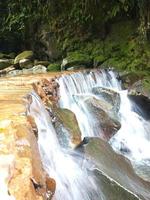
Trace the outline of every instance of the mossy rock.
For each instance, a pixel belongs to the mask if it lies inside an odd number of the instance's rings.
[[[14,59],[14,64],[18,64],[20,60],[27,59],[32,59],[34,54],[33,55],[33,51],[23,51],[23,52],[16,56],[15,61]]]
[[[53,108],[53,110],[58,120],[63,124],[65,128],[69,131],[72,143],[75,144],[79,144],[81,141],[81,134],[78,124],[76,117],[73,112],[67,109],[57,108]]]
[[[49,64],[47,68],[47,70],[48,72],[59,71],[61,70],[61,67],[59,63],[51,63],[53,64]]]
[[[19,65],[21,69],[25,68],[28,69],[33,67],[33,62],[31,60],[27,59],[23,59],[19,61]]]
[[[13,59],[0,59],[0,70],[4,69],[12,65],[14,61]]]
[[[123,156],[119,154],[114,151],[110,144],[104,141],[99,138],[89,138],[89,140],[88,144],[84,146],[85,158],[89,160],[90,159],[92,163],[95,167],[96,173],[97,180],[99,181],[101,190],[104,195],[105,195],[106,199],[113,200],[128,200],[149,199],[149,195],[150,183],[140,178],[135,172],[129,160]]]
[[[80,65],[85,65],[87,67],[92,67],[92,61],[91,57],[87,54],[81,53],[83,52],[76,51],[75,52],[71,52],[67,54],[67,56],[63,61],[62,66],[61,64],[61,69],[64,70],[68,68],[69,67]]]
[[[135,83],[140,80],[143,80],[147,73],[146,71],[127,71],[121,74],[120,75],[120,80],[121,80],[124,87],[125,89],[126,87],[126,89],[130,87]]]
[[[11,53],[7,54],[3,53],[0,53],[0,59],[14,59],[15,57],[15,53]]]

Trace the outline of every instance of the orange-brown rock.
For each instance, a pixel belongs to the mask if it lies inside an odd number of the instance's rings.
[[[20,77],[2,78],[0,80],[0,141],[0,184],[1,188],[0,193],[0,199],[21,200],[46,200],[46,195],[47,189],[54,193],[56,185],[55,181],[52,179],[47,179],[42,165],[37,143],[37,139],[33,133],[33,129],[36,129],[36,125],[32,117],[27,118],[26,114],[27,102],[23,99],[27,94],[33,90],[32,82],[39,82],[43,79],[43,75],[42,75],[38,76],[36,74],[32,80],[32,76],[25,77],[25,76]],[[36,191],[31,179],[34,179],[38,184],[42,186],[40,192]],[[44,75],[46,76],[50,79],[50,75]],[[33,99],[28,99],[29,103]]]

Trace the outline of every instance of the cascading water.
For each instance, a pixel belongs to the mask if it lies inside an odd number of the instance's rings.
[[[147,161],[150,157],[149,153],[150,151],[150,142],[148,136],[148,132],[150,124],[140,116],[133,111],[133,106],[127,96],[127,91],[123,91],[120,84],[116,78],[116,74],[113,71],[99,70],[88,72],[81,72],[63,76],[59,78],[60,92],[60,99],[59,103],[60,107],[69,109],[75,113],[83,137],[87,136],[90,137],[99,137],[101,133],[95,117],[90,111],[85,103],[86,99],[92,97],[99,99],[100,97],[92,93],[94,87],[98,87],[109,88],[119,93],[121,101],[120,108],[118,114],[121,124],[121,128],[116,135],[111,138],[110,143],[115,150],[122,153],[122,148],[126,149],[126,156],[132,160],[139,162],[143,159]],[[38,143],[41,156],[44,167],[49,176],[55,179],[57,184],[56,188],[55,199],[60,200],[108,200],[101,191],[100,184],[99,187],[91,171],[87,170],[92,167],[87,161],[83,162],[83,156],[81,159],[80,155],[68,149],[64,149],[59,144],[57,136],[50,119],[49,115],[39,97],[34,92],[30,94],[32,97],[32,102],[28,113],[33,116],[37,125],[38,131]]]
[[[80,129],[82,133],[82,137],[88,136],[90,137],[95,136],[99,136],[99,127],[97,126],[97,122],[94,116],[92,116],[88,110],[88,109],[84,103],[83,98],[80,98],[81,94],[84,99],[85,99],[92,95],[92,96],[96,97],[95,96],[92,92],[92,88],[99,86],[107,87],[108,88],[121,89],[121,87],[119,83],[115,78],[115,74],[110,71],[107,73],[104,71],[93,71],[89,72],[82,72],[76,73],[71,75],[63,76],[59,79],[60,91],[60,107],[69,109],[70,110],[75,113],[77,119],[79,124]]]
[[[95,70],[97,71],[85,72],[81,72],[69,75],[62,76],[59,80],[60,90],[60,107],[69,109],[74,112],[77,118],[83,137],[88,136],[90,137],[99,136],[99,127],[96,127],[95,118],[88,110],[83,100],[83,96],[87,97],[88,96],[92,96],[92,89],[98,86],[106,88],[110,88],[117,91],[120,95],[121,101],[120,109],[118,115],[120,119],[121,124],[121,128],[118,132],[109,142],[116,151],[121,152],[122,146],[129,150],[126,155],[130,159],[136,161],[146,160],[150,159],[150,141],[148,135],[149,133],[150,123],[145,120],[131,109],[136,105],[132,105],[127,96],[127,91],[121,89],[121,85],[117,79],[115,73],[111,71],[101,70],[102,71]],[[78,97],[82,95],[82,99]],[[94,95],[96,98],[100,97]]]
[[[105,200],[102,193],[96,183],[93,176],[90,175],[87,170],[87,164],[82,165],[78,164],[79,159],[79,155],[74,154],[75,156],[71,155],[69,151],[62,149],[59,143],[54,129],[47,111],[45,109],[39,97],[34,92],[30,94],[32,97],[32,102],[29,109],[28,114],[34,117],[38,130],[38,143],[41,156],[44,167],[49,176],[55,178],[57,185],[56,187],[55,198],[57,200]]]

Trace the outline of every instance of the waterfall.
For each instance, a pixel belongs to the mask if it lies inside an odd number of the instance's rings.
[[[121,124],[120,130],[110,139],[109,143],[114,149],[116,151],[128,157],[132,162],[147,163],[150,158],[150,140],[148,135],[149,133],[150,123],[142,118],[141,116],[134,112],[134,106],[127,97],[127,91],[121,89],[121,83],[116,79],[117,75],[115,72],[108,70],[95,70],[89,71],[75,73],[68,75],[63,75],[58,79],[60,96],[59,105],[62,108],[66,108],[70,110],[75,114],[82,134],[82,138],[87,137],[100,137],[102,131],[96,116],[90,111],[88,106],[85,102],[90,98],[93,98],[101,102],[101,96],[94,93],[92,89],[99,87],[114,91],[115,93],[119,94],[120,100],[120,105],[117,111],[115,111],[117,117]],[[32,102],[28,111],[29,115],[33,116],[37,125],[38,131],[38,144],[44,168],[49,175],[56,180],[56,184],[55,200],[106,200],[107,199],[101,190],[100,186],[92,173],[92,163],[91,163],[82,157],[84,156],[72,150],[66,149],[60,145],[49,115],[37,94],[33,92],[30,94],[32,97]]]
[[[60,91],[60,107],[69,109],[70,110],[75,113],[77,119],[79,124],[80,129],[82,133],[82,137],[88,136],[90,137],[95,136],[99,136],[99,127],[97,121],[94,116],[91,116],[91,115],[84,103],[83,99],[79,99],[81,95],[87,97],[92,96],[96,97],[92,93],[92,88],[96,87],[97,86],[102,86],[107,88],[120,89],[121,89],[121,87],[118,81],[116,80],[115,75],[112,71],[108,71],[108,73],[104,70],[96,70],[98,71],[85,72],[81,72],[69,75],[65,75],[63,76],[59,79]]]
[[[99,128],[96,123],[95,116],[89,112],[88,108],[85,104],[83,100],[84,95],[86,99],[86,97],[93,96],[92,89],[98,86],[112,89],[118,92],[120,96],[121,101],[120,108],[118,114],[121,124],[121,128],[118,132],[110,141],[110,143],[114,149],[118,152],[122,153],[121,148],[125,147],[127,151],[125,155],[132,161],[138,162],[143,161],[147,162],[150,157],[150,140],[149,133],[150,123],[133,111],[136,109],[132,109],[137,105],[133,105],[130,101],[127,96],[127,90],[122,90],[120,82],[116,78],[117,74],[112,71],[108,70],[109,71],[103,70],[96,70],[89,72],[81,72],[69,75],[64,75],[59,79],[60,91],[60,107],[69,109],[75,113],[77,119],[82,133],[82,137],[88,136],[91,137],[99,137]],[[94,95],[95,98],[99,98],[98,96]],[[78,98],[82,95],[82,99]]]
[[[56,180],[56,186],[55,199],[58,200],[106,200],[103,196],[92,175],[87,169],[88,166],[86,162],[80,163],[77,162],[81,159],[79,154],[76,154],[67,150],[63,149],[59,144],[56,133],[54,129],[47,111],[46,110],[40,99],[33,91],[30,95],[32,96],[32,102],[29,109],[28,114],[34,117],[38,130],[38,144],[44,168],[49,175]]]

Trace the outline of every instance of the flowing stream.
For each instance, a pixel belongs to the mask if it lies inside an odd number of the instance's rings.
[[[127,96],[127,91],[121,89],[121,83],[116,79],[117,74],[111,71],[101,70],[95,70],[97,71],[75,73],[70,75],[65,75],[59,78],[60,92],[60,99],[59,104],[61,108],[66,108],[75,113],[82,134],[82,138],[87,137],[100,137],[101,132],[93,114],[88,109],[84,102],[86,98],[93,97],[99,99],[100,97],[92,93],[92,89],[95,87],[109,88],[119,93],[121,102],[118,114],[119,120],[120,118],[121,127],[117,134],[113,136],[109,142],[112,147],[118,152],[122,153],[121,150],[123,144],[128,150],[125,154],[132,162],[149,163],[150,157],[150,145],[149,130],[150,126],[149,122],[143,119],[143,118],[133,111],[133,106]],[[32,103],[30,107],[29,114],[33,116],[37,125],[39,138],[38,139],[39,149],[45,169],[50,176],[56,180],[57,186],[55,196],[57,200],[105,200],[105,197],[96,182],[92,174],[89,170],[89,163],[85,162],[79,163],[80,155],[63,148],[59,144],[57,136],[49,117],[48,113],[45,109],[39,97],[33,92],[32,94]]]

